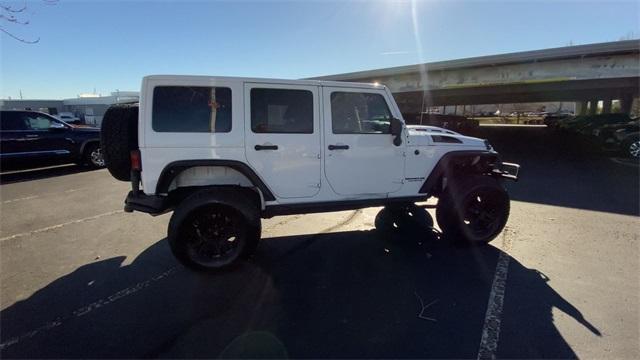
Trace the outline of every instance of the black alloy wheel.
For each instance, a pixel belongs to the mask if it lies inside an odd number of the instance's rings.
[[[501,210],[502,202],[500,194],[497,194],[498,191],[494,189],[481,188],[468,194],[464,200],[462,208],[463,210],[463,222],[476,237],[481,238],[485,238],[490,236],[501,230]]]
[[[462,181],[454,181],[440,197],[436,210],[436,218],[444,236],[456,242],[470,244],[486,244],[495,238],[504,228],[508,219],[510,210],[509,196],[499,180],[488,176],[478,175],[469,177]]]
[[[195,263],[206,268],[222,268],[234,262],[241,254],[245,243],[246,229],[242,215],[235,209],[222,205],[206,205],[196,211],[192,211],[183,222],[180,229],[182,241],[186,243],[186,255]]]

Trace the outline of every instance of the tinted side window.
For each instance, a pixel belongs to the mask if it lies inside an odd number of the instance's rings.
[[[305,90],[271,89],[253,88],[250,93],[251,125],[252,131],[256,133],[304,133],[309,134],[313,133],[313,97],[312,92]]]
[[[390,127],[391,114],[383,96],[379,94],[369,93],[343,92],[331,92],[331,99],[332,130],[334,134],[390,134]]]
[[[27,130],[26,122],[19,112],[2,112],[0,115],[0,129],[7,131],[23,130]]]
[[[155,87],[153,95],[152,125],[153,131],[162,132],[216,132],[223,133],[231,131],[232,123],[232,112],[231,89],[224,87],[192,87],[170,86]]]

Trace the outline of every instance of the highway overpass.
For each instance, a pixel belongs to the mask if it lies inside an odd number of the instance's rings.
[[[564,47],[427,63],[317,77],[313,79],[364,82],[377,82],[389,86],[403,112],[417,112],[432,106],[518,103],[563,101],[577,103],[580,112],[595,112],[598,101],[603,101],[603,112],[610,112],[612,100],[619,100],[623,112],[629,112],[634,98],[638,97],[640,85],[640,40],[622,41]]]

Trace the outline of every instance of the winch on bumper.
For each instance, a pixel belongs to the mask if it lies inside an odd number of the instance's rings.
[[[518,177],[520,168],[520,164],[501,162],[497,167],[492,170],[492,174],[496,175],[509,180],[518,181]]]

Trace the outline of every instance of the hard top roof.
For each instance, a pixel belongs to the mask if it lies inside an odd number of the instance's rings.
[[[321,86],[344,87],[378,89],[385,89],[385,86],[381,84],[369,83],[348,82],[336,81],[312,80],[298,80],[284,79],[262,78],[238,77],[208,76],[204,75],[149,75],[142,78],[144,80],[182,81],[187,80],[200,81],[204,80],[213,81],[221,81],[232,82],[234,81],[246,83],[268,83],[277,84],[300,85]]]

